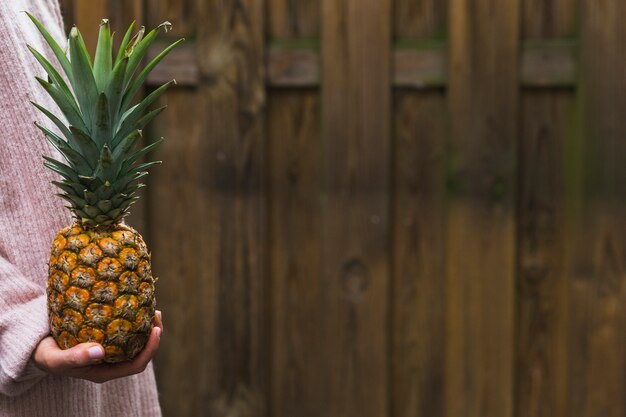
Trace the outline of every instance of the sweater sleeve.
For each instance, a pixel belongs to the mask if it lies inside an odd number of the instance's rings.
[[[37,345],[49,332],[45,290],[26,278],[12,265],[0,256],[0,393],[9,396],[19,395],[27,390],[45,376],[45,372],[38,369],[30,360],[32,353]]]

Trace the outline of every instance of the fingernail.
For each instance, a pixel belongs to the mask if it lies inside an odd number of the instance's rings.
[[[156,329],[156,335],[158,339],[160,339],[162,331],[161,328],[157,327],[155,327]]]
[[[88,351],[89,357],[94,360],[101,359],[104,357],[104,349],[100,346],[93,346],[88,349]]]

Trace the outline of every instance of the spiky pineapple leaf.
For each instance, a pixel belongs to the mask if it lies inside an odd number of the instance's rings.
[[[179,44],[184,41],[184,38],[173,43],[167,47],[148,63],[136,78],[132,82],[124,96],[122,103],[122,108],[127,107],[131,102],[147,78],[150,73],[162,59],[166,57],[169,53],[174,48]]]
[[[72,76],[72,70],[71,63],[62,49],[42,24],[30,13],[26,12],[27,15],[30,19],[35,25],[46,41],[52,50],[59,63],[70,80],[71,82]]]
[[[101,147],[105,144],[110,141],[112,129],[110,117],[108,100],[105,93],[101,93],[98,97],[98,101],[96,107],[94,123],[94,127],[92,133],[95,142]]]
[[[121,161],[128,152],[133,148],[137,141],[141,136],[141,130],[134,130],[127,136],[118,143],[113,143],[112,146],[113,152],[112,150],[113,159]]]
[[[88,160],[86,160],[80,152],[74,149],[64,140],[57,135],[38,123],[36,123],[37,127],[41,129],[44,132],[46,137],[49,141],[65,158],[69,162],[71,167],[78,173],[86,173],[91,172],[93,168]]]
[[[143,156],[155,149],[163,143],[165,139],[161,138],[160,139],[141,149],[137,151],[128,157],[124,162],[122,166],[122,171],[125,171],[129,170],[133,163]]]
[[[68,140],[72,137],[72,134],[66,125],[61,120],[48,110],[42,106],[35,102],[31,101],[31,103],[34,106],[50,119],[54,124]]]
[[[50,158],[44,160],[44,165],[59,174],[63,180],[54,183],[63,193],[73,214],[86,225],[113,224],[128,214],[128,209],[137,199],[136,191],[142,186],[139,182],[158,161],[139,162],[141,157],[158,146],[162,139],[138,150],[134,149],[140,140],[141,130],[159,114],[163,111],[165,106],[150,111],[150,107],[174,82],[163,84],[134,106],[130,104],[149,74],[180,41],[171,44],[154,57],[145,67],[140,69],[143,59],[156,38],[160,29],[170,27],[168,22],[147,33],[142,27],[133,37],[133,24],[126,33],[113,63],[112,36],[108,23],[105,19],[101,25],[93,63],[80,33],[76,28],[72,29],[68,43],[69,58],[41,25],[37,25],[67,74],[66,78],[39,52],[29,47],[48,75],[48,81],[38,80],[56,103],[67,120],[67,124],[49,110],[37,104],[33,103],[58,129],[58,133],[42,126],[40,127],[51,144],[59,150],[67,164]]]
[[[78,147],[81,153],[85,156],[87,160],[93,161],[97,160],[99,153],[98,148],[96,144],[91,137],[84,132],[74,126],[70,126],[70,130],[72,134],[72,138],[74,142]]]
[[[110,74],[112,69],[112,38],[108,19],[103,19],[100,25],[99,33],[93,67],[93,72],[96,84],[99,92],[104,92],[109,81]]]
[[[74,82],[74,91],[77,97],[82,114],[85,120],[84,124],[88,127],[87,132],[90,133],[93,131],[93,122],[95,110],[94,102],[97,103],[98,92],[91,65],[89,55],[84,47],[84,41],[78,29],[75,26],[70,32],[69,46]]]
[[[127,136],[135,127],[138,121],[142,116],[146,109],[164,93],[171,85],[175,84],[174,79],[164,84],[152,92],[139,103],[125,112],[120,119],[120,125],[116,130],[113,142],[116,142]]]
[[[72,105],[78,111],[78,106],[75,101],[70,89],[63,78],[47,59],[31,46],[27,44],[27,47],[47,73],[50,80],[67,98],[68,103]]]
[[[78,127],[86,131],[88,130],[79,111],[73,107],[66,96],[53,84],[36,76],[37,80],[50,96],[57,105],[70,124]]]
[[[73,182],[72,182],[65,179],[61,181],[51,181],[51,183],[59,188],[63,191],[67,193],[79,194],[81,193],[83,188],[80,184]]]
[[[127,86],[141,60],[143,57],[142,51],[145,53],[144,47],[140,49],[140,45],[144,45],[145,38],[144,37],[145,32],[145,28],[143,25],[140,29],[130,41],[125,51],[125,56],[129,57],[129,64],[127,68],[127,73],[125,74],[124,85],[124,89]]]
[[[118,52],[116,56],[114,67],[115,67],[126,57],[126,49],[131,38],[134,27],[137,22],[133,21],[126,32],[120,44]]]
[[[55,159],[43,155],[43,159],[45,160],[44,165],[50,169],[58,173],[62,176],[68,180],[76,183],[80,183],[79,177],[73,169],[69,166]]]
[[[113,180],[115,173],[116,169],[112,154],[109,146],[105,144],[100,152],[100,157],[97,165],[94,171],[94,175],[104,181],[109,181]]]
[[[124,91],[123,81],[125,76],[129,57],[124,57],[116,64],[112,74],[111,80],[106,91],[109,103],[109,110],[112,120],[117,120],[119,116],[120,106]]]

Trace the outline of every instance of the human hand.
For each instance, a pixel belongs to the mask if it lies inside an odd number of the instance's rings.
[[[161,313],[158,309],[155,313],[155,325],[143,350],[131,361],[113,364],[100,363],[104,355],[104,348],[98,343],[82,343],[66,350],[60,349],[54,339],[50,336],[42,340],[36,348],[32,356],[33,361],[37,367],[51,374],[65,376],[87,380],[97,383],[101,383],[111,380],[132,375],[143,372],[159,347],[160,338],[163,328]]]

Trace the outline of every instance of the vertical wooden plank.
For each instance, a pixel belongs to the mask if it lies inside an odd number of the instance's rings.
[[[325,414],[322,373],[325,366],[321,353],[323,311],[321,273],[321,185],[322,181],[319,115],[319,91],[315,89],[299,90],[277,90],[269,91],[268,114],[268,126],[269,204],[270,214],[269,233],[272,322],[272,389],[269,415],[276,417],[316,417]],[[268,5],[268,32],[270,39],[298,42],[305,38],[318,36],[320,24],[320,0],[293,1],[269,0]]]
[[[443,416],[444,402],[445,290],[445,223],[446,219],[445,192],[447,124],[444,90],[419,91],[404,89],[394,91],[394,139],[392,241],[393,265],[391,306],[392,312],[390,396],[392,417],[406,417]],[[395,37],[398,42],[408,39],[427,42],[446,33],[448,1],[422,0],[394,0]]]
[[[110,19],[112,32],[115,32],[114,41],[116,45],[120,43],[126,31],[132,22],[136,21],[136,28],[138,28],[142,25],[146,25],[144,2],[143,0],[108,0],[108,13],[107,17]],[[148,28],[156,27],[159,24],[150,24],[151,22],[148,23]],[[167,18],[166,14],[163,18]]]
[[[88,50],[92,57],[95,53],[99,28],[102,19],[108,17],[108,0],[100,0],[82,1],[78,0],[73,2],[73,10],[74,24],[79,27],[84,38]]]
[[[522,29],[526,38],[547,38],[575,36],[577,15],[576,10],[576,1],[572,0],[523,0],[522,21]]]
[[[520,157],[520,178],[518,273],[516,383],[516,414],[521,417],[566,417],[568,340],[567,335],[567,281],[563,267],[564,259],[564,233],[563,214],[565,209],[563,175],[564,167],[563,163],[564,147],[573,110],[572,91],[525,91],[522,102],[522,119]]]
[[[446,33],[446,26],[448,11],[448,0],[393,0],[394,11],[393,20],[394,36],[398,39],[429,39],[445,37]]]
[[[284,39],[313,38],[319,36],[320,26],[321,0],[268,0],[268,29],[271,39]]]
[[[169,35],[175,38],[186,37],[190,37],[196,32],[196,9],[194,0],[150,0],[146,12],[146,18],[149,26],[154,27],[166,20],[171,22],[173,26]],[[115,0],[124,2],[127,0]]]
[[[321,360],[321,319],[326,312],[322,309],[321,298],[322,293],[320,264],[321,150],[319,142],[319,94],[315,91],[273,91],[270,97],[268,119],[269,126],[268,133],[271,145],[269,149],[271,218],[270,223],[270,233],[272,292],[272,406],[270,415],[274,417],[314,417],[325,415],[326,407],[321,391],[323,386],[322,371],[326,365]]]
[[[266,312],[265,299],[266,283],[265,222],[265,151],[263,110],[265,105],[263,64],[264,50],[264,2],[257,0],[198,0],[196,4],[198,20],[197,54],[201,77],[199,89],[201,117],[196,120],[207,153],[202,176],[203,188],[210,203],[202,220],[213,228],[206,241],[208,254],[205,260],[208,273],[203,295],[208,309],[213,315],[212,324],[203,343],[212,371],[202,383],[209,403],[205,413],[214,416],[266,416],[267,380]]]
[[[445,152],[446,148],[445,97],[440,91],[418,93],[405,91],[396,93],[394,110],[395,142],[393,239],[392,352],[391,385],[392,417],[411,417],[442,416],[444,403],[444,375],[445,315]]]
[[[389,0],[323,0],[322,5],[322,80],[322,98],[324,193],[322,271],[325,311],[323,331],[323,350],[326,372],[324,391],[327,397],[325,415],[330,417],[369,416],[385,416],[388,412],[388,346],[389,229],[388,209],[390,142],[390,71],[391,5]]]
[[[449,216],[447,238],[447,293],[446,374],[446,417],[509,417],[513,415],[514,370],[515,241],[516,143],[517,127],[520,5],[518,0],[450,0],[449,110],[451,139]]]
[[[568,280],[564,266],[566,238],[564,228],[564,214],[568,209],[565,198],[564,165],[574,109],[574,91],[569,89],[523,90],[521,111],[522,119],[520,148],[520,191],[518,209],[518,286],[516,328],[516,415],[520,417],[567,417],[568,342]],[[559,38],[573,35],[575,25],[576,0],[558,0],[550,2],[523,0],[522,30],[524,38]]]
[[[193,90],[171,89],[162,102],[169,107],[155,122],[149,131],[148,137],[165,137],[166,141],[153,156],[164,161],[163,165],[154,169],[148,178],[149,238],[154,272],[159,278],[157,285],[157,305],[163,312],[166,331],[154,363],[159,390],[161,407],[165,416],[189,417],[207,414],[209,396],[211,392],[204,382],[213,370],[215,365],[207,349],[207,333],[214,330],[215,307],[204,297],[212,279],[211,265],[207,265],[208,252],[207,237],[215,232],[215,227],[207,222],[205,209],[212,203],[205,188],[203,177],[209,158],[204,139],[196,124],[197,119],[203,116],[197,96]]]
[[[623,283],[626,272],[626,224],[623,220],[626,171],[623,161],[626,156],[626,119],[623,114],[626,97],[626,84],[622,70],[626,62],[625,47],[626,29],[622,21],[626,8],[625,2],[614,0],[601,3],[582,0],[580,13],[581,19],[580,115],[583,134],[576,162],[582,164],[577,172],[571,172],[568,181],[577,182],[578,190],[572,187],[578,210],[568,220],[568,272],[571,276],[570,369],[569,415],[575,417],[623,416],[626,412],[623,394],[626,387],[625,359],[626,293]]]

